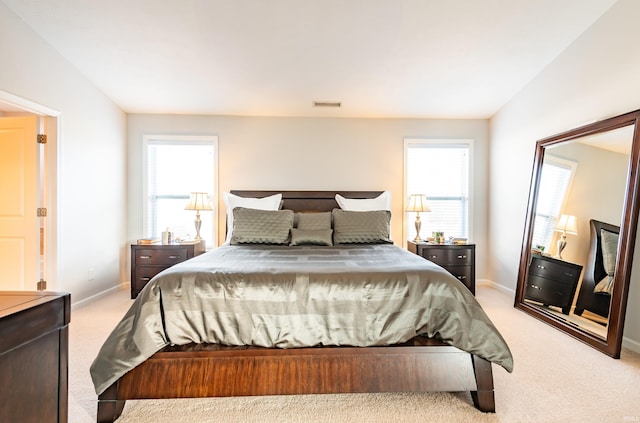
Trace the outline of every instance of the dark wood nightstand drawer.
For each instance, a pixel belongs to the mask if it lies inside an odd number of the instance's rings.
[[[148,282],[156,275],[162,271],[170,267],[171,266],[139,266],[136,273],[136,278],[137,278],[135,282],[138,288],[137,291],[141,290],[144,285]]]
[[[171,265],[179,263],[187,259],[188,249],[185,247],[175,247],[177,248],[165,249],[141,249],[135,251],[135,259],[136,265]]]
[[[528,282],[527,280],[526,298],[540,302],[546,305],[563,305],[570,304],[572,300],[573,290],[573,286],[570,284],[558,283],[556,281],[533,275],[529,275]]]
[[[570,284],[577,280],[581,271],[581,267],[569,263],[556,260],[544,259],[533,256],[529,272],[530,275],[537,275],[546,278],[553,279],[559,282]]]
[[[429,260],[442,266],[451,265],[468,265],[472,264],[473,255],[470,248],[443,249],[438,247],[426,249],[420,254]]]
[[[473,271],[472,267],[468,265],[466,266],[456,266],[450,265],[445,267],[448,272],[450,273],[466,285],[469,286],[471,279],[473,276]]]

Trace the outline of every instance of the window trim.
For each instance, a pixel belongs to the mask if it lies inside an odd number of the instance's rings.
[[[148,225],[148,204],[147,200],[148,196],[148,149],[150,142],[160,141],[160,142],[173,145],[179,143],[194,145],[213,144],[214,163],[213,182],[212,180],[213,191],[210,195],[213,209],[213,239],[210,244],[215,248],[219,245],[218,237],[219,231],[218,216],[219,212],[218,201],[219,162],[218,149],[218,135],[143,135],[142,152],[142,220],[142,231],[144,232]]]
[[[543,165],[546,164],[553,166],[565,168],[570,171],[569,179],[560,206],[558,213],[558,216],[555,216],[556,219],[565,212],[569,194],[571,192],[572,186],[578,166],[578,162],[549,154],[545,154],[543,161]],[[545,245],[545,248],[549,248],[548,252],[554,244],[560,234],[556,232],[549,240],[549,245]],[[538,214],[536,210],[534,210],[534,222]],[[532,239],[533,241],[533,234]]]
[[[404,157],[403,181],[402,228],[403,239],[405,243],[409,239],[407,229],[408,223],[408,212],[405,211],[407,200],[411,194],[407,192],[408,178],[408,150],[413,145],[429,145],[433,146],[442,145],[448,146],[463,145],[468,148],[469,155],[468,182],[468,223],[469,227],[468,242],[472,244],[474,237],[474,222],[475,186],[473,185],[474,165],[474,140],[466,138],[453,138],[449,139],[441,138],[421,138],[412,137],[404,139],[404,150],[403,159]],[[426,237],[423,233],[422,236]]]

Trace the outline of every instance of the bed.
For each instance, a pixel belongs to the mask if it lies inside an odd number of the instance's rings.
[[[113,422],[120,416],[126,400],[239,396],[380,392],[469,391],[475,407],[484,412],[495,412],[492,362],[512,372],[513,360],[507,345],[468,289],[444,269],[389,243],[351,245],[347,242],[336,246],[306,245],[225,245],[159,273],[143,290],[105,343],[90,369],[98,397],[97,422]],[[280,209],[300,213],[298,223],[315,213],[319,215],[333,210],[334,241],[345,234],[340,225],[356,216],[379,219],[379,212],[340,212],[335,194],[344,199],[379,199],[383,193],[376,191],[231,191],[234,196],[246,198],[265,198],[281,193]],[[240,220],[254,222],[257,211],[238,206],[233,236],[241,240]],[[301,231],[317,240],[318,232]],[[362,330],[359,322],[367,322],[367,331]],[[202,323],[204,315],[217,317]],[[264,287],[261,283],[268,276],[269,282]],[[226,310],[233,304],[241,309]],[[283,316],[294,316],[283,323]],[[292,309],[303,312],[294,315]]]
[[[574,313],[581,316],[585,310],[596,314],[604,318],[608,318],[612,291],[613,272],[615,268],[617,252],[617,247],[620,227],[590,218],[590,241],[589,254],[585,272],[576,302]],[[607,288],[601,288],[604,284]]]

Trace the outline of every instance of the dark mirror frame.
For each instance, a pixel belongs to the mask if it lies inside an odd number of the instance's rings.
[[[636,236],[640,196],[640,109],[618,116],[609,118],[540,140],[536,144],[536,148],[524,230],[515,301],[514,307],[535,317],[614,358],[620,358],[624,324]],[[635,124],[628,173],[626,191],[621,219],[620,234],[618,249],[618,260],[616,264],[606,340],[570,324],[524,301],[528,267],[531,260],[531,242],[542,166],[546,147],[609,131]]]

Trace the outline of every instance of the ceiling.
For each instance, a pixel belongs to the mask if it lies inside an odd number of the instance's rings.
[[[485,118],[493,115],[607,10],[617,0],[270,0],[0,0],[127,113],[157,113],[283,116]],[[340,108],[313,108],[313,101],[342,102]]]

